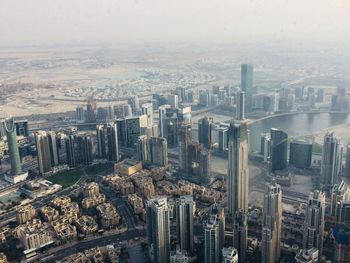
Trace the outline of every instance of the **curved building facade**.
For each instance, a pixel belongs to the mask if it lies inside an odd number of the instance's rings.
[[[4,122],[4,126],[6,131],[8,145],[10,158],[11,166],[11,174],[14,175],[18,175],[22,173],[20,157],[18,147],[16,132],[15,126],[13,118],[6,118]]]

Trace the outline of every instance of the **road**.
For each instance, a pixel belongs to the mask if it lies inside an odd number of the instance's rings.
[[[132,240],[136,237],[140,237],[145,236],[145,230],[134,229],[132,230],[128,230],[127,232],[109,235],[102,236],[91,240],[83,240],[78,242],[72,243],[67,246],[63,247],[59,247],[59,250],[55,249],[54,253],[51,253],[52,250],[48,250],[46,253],[41,255],[40,262],[52,262],[63,259],[63,258],[75,253],[98,246],[104,246],[125,241]],[[52,255],[49,258],[45,259],[48,255]]]

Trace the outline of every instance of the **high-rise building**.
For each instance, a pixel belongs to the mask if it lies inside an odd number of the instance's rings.
[[[209,107],[209,104],[210,100],[209,102],[210,95],[209,90],[200,90],[199,93],[199,105],[207,107],[208,105]]]
[[[218,143],[219,149],[222,152],[226,152],[228,149],[228,127],[226,126],[222,126],[220,123],[220,127],[217,130]]]
[[[339,138],[332,133],[327,133],[324,138],[324,141],[322,153],[321,173],[321,177],[320,181],[322,185],[331,186],[339,182],[339,178],[342,167],[343,151],[343,147],[341,143]]]
[[[178,109],[177,114],[178,121],[183,124],[191,124],[191,106],[183,106]]]
[[[159,137],[151,137],[148,141],[149,156],[149,160],[152,164],[162,166],[168,166],[168,152],[167,141],[165,138]]]
[[[339,211],[340,213],[340,208],[341,202],[348,201],[350,201],[350,189],[346,183],[342,180],[341,181],[339,184],[335,184],[332,188],[331,197],[331,204],[330,215],[334,217],[338,217]]]
[[[245,262],[246,260],[247,239],[248,235],[247,217],[243,209],[238,209],[240,210],[236,211],[233,220],[233,246],[237,249],[238,253],[239,262]]]
[[[178,108],[179,104],[179,100],[178,95],[173,94],[169,94],[168,97],[168,104],[173,108]]]
[[[336,217],[338,225],[339,224],[349,224],[350,222],[350,200],[341,200],[337,206]]]
[[[148,243],[150,250],[150,254],[152,262],[159,263],[169,263],[170,261],[170,211],[166,197],[156,197],[158,198],[148,199],[146,206],[146,213],[147,233]]]
[[[21,136],[28,137],[29,135],[28,122],[27,120],[23,120],[21,121],[15,121],[16,133],[17,136]]]
[[[345,171],[345,176],[348,178],[350,178],[350,145],[349,143],[346,147],[346,156]]]
[[[140,105],[139,101],[138,96],[134,95],[135,96],[130,96],[132,97],[128,98],[128,103],[131,107],[132,108],[132,112],[134,113],[140,110]]]
[[[275,173],[276,171],[283,170],[287,168],[288,143],[288,134],[281,130],[273,128],[271,128],[270,133],[271,142],[270,143],[270,171],[271,173]]]
[[[37,154],[39,171],[40,174],[44,174],[52,170],[53,167],[58,164],[58,156],[56,142],[56,137],[55,132],[54,132],[39,131],[35,133],[35,138]]]
[[[319,252],[319,259],[323,258],[322,257],[323,246],[324,232],[324,228],[325,220],[324,222],[325,210],[325,194],[320,191],[315,191],[310,193],[306,210],[306,215],[304,227],[303,242],[303,249],[309,249],[313,247],[317,248]]]
[[[241,88],[245,93],[245,106],[246,112],[250,112],[252,111],[253,103],[253,65],[251,64],[242,64],[241,67]]]
[[[118,162],[120,159],[119,147],[118,134],[118,128],[117,124],[112,122],[107,124],[107,135],[108,155],[108,159],[109,161]]]
[[[312,156],[312,142],[307,141],[303,140],[295,140],[290,143],[289,158],[289,163],[294,166],[301,169],[308,168],[311,166]]]
[[[97,125],[96,128],[96,134],[97,148],[97,152],[98,158],[106,158],[107,149],[106,148],[106,130],[104,125]]]
[[[167,116],[166,115],[166,110],[172,106],[168,105],[161,105],[158,110],[159,115],[158,117],[159,135],[161,137],[166,138],[166,122],[165,120]]]
[[[201,147],[200,151],[199,164],[199,174],[203,180],[203,183],[207,183],[210,182],[211,174],[211,150],[204,148],[206,147]]]
[[[189,154],[188,155],[189,150],[188,148],[191,141],[191,125],[187,124],[188,125],[184,124],[179,128],[179,137],[178,141],[179,147],[179,167],[181,171],[188,172]]]
[[[177,242],[179,246],[182,250],[186,250],[189,253],[193,253],[194,251],[193,220],[194,213],[195,209],[195,203],[192,196],[183,196],[176,200],[175,211],[177,230]]]
[[[239,259],[237,250],[233,247],[226,247],[222,249],[222,256],[223,258],[222,263],[236,263],[241,262]],[[243,260],[242,262],[244,262]]]
[[[117,129],[118,135],[117,135],[119,143],[121,146],[125,146],[131,148],[131,147],[135,147],[136,141],[137,143],[138,138],[142,133],[141,134],[142,129],[147,127],[147,117],[146,115],[142,115],[140,116],[136,116],[119,119],[116,120],[117,125]]]
[[[236,119],[239,120],[244,120],[245,116],[245,92],[243,91],[241,91],[237,93],[236,98]]]
[[[147,126],[149,127],[153,125],[153,104],[151,103],[144,103],[146,104],[142,104],[141,109],[142,114],[147,116]]]
[[[70,135],[65,138],[65,139],[66,157],[68,166],[72,168],[76,167],[77,165],[77,161],[75,145],[75,139],[74,135]]]
[[[269,160],[271,147],[271,141],[270,134],[268,133],[262,133],[261,136],[261,148],[260,153],[263,157],[264,162],[267,162]]]
[[[271,184],[266,184],[266,188],[264,198],[263,212],[262,241],[262,263],[274,263],[279,262],[280,256],[281,231],[282,219],[282,193],[281,188],[277,183],[272,182]]]
[[[148,157],[149,152],[148,147],[148,140],[146,135],[141,135],[140,137],[139,135],[136,145],[136,149],[137,159],[145,163],[149,161],[149,155]]]
[[[334,263],[344,263],[349,262],[350,254],[350,228],[348,224],[340,224],[342,225],[337,225],[333,227],[332,228],[332,235],[334,239]]]
[[[81,123],[83,123],[85,120],[85,112],[84,107],[80,105],[81,106],[77,106],[76,108],[75,119],[76,117],[76,122]]]
[[[199,143],[203,144],[206,148],[210,149],[212,145],[214,135],[214,131],[215,127],[214,128],[213,118],[210,118],[206,116],[198,120],[198,139]]]
[[[179,99],[179,101],[183,103],[187,101],[186,95],[186,91],[185,87],[176,87],[176,94],[178,95]]]
[[[204,227],[204,255],[205,263],[214,263],[219,262],[222,257],[222,252],[224,241],[225,218],[223,211],[215,205],[212,210],[209,219],[206,223]]]
[[[87,103],[86,110],[86,122],[91,123],[97,122],[96,121],[96,113],[97,105],[95,101],[91,99],[89,99]]]
[[[77,157],[77,162],[80,164],[88,165],[92,164],[93,160],[92,145],[93,145],[92,140],[92,136],[89,134],[79,134],[79,135],[75,137],[76,143],[76,151],[78,158]]]
[[[248,137],[247,122],[242,122],[240,123],[231,123],[229,129],[229,143],[228,150],[229,148],[228,165],[228,212],[233,216],[238,209],[243,209],[246,213],[248,210],[248,183],[249,179],[248,156]]]
[[[22,173],[21,162],[18,147],[17,137],[16,134],[15,126],[13,118],[6,118],[4,122],[4,126],[6,133],[7,139],[10,158],[11,168],[11,175],[16,176],[14,175],[18,175]]]

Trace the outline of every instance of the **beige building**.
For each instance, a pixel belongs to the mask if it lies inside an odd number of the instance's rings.
[[[6,256],[4,253],[0,252],[0,263],[8,263],[7,257]]]
[[[103,228],[109,228],[118,225],[120,222],[121,217],[120,216],[117,212],[116,208],[111,204],[109,203],[103,203],[99,205],[96,208],[100,218]]]
[[[22,207],[21,207],[17,210],[16,217],[17,221],[19,224],[23,224],[31,220],[35,217],[36,213],[36,212],[33,206],[31,205],[27,205]]]
[[[143,169],[142,162],[130,159],[127,159],[123,161],[115,164],[114,169],[116,174],[118,174],[122,176],[129,176]]]
[[[41,208],[40,211],[43,217],[46,222],[50,222],[55,220],[58,219],[59,215],[59,212],[55,209],[49,206],[45,206]]]
[[[71,198],[67,196],[66,196],[62,195],[64,196],[59,196],[54,198],[51,202],[52,206],[60,210],[61,210],[61,207],[64,207],[70,204],[71,202]]]
[[[83,189],[83,193],[84,197],[90,197],[99,195],[99,185],[95,182],[91,182],[93,183],[89,183],[85,185]]]
[[[56,235],[59,240],[59,241],[63,243],[76,238],[77,236],[77,234],[76,227],[69,224],[64,223],[62,224],[55,224],[54,228]]]
[[[136,194],[132,194],[128,195],[128,201],[133,208],[135,214],[142,214],[144,211],[144,205],[141,197]]]
[[[85,210],[86,209],[96,206],[105,202],[106,200],[106,198],[104,194],[100,194],[93,196],[84,198],[82,201],[82,206]]]
[[[98,230],[98,226],[94,219],[92,217],[83,215],[85,216],[82,216],[75,221],[78,230],[84,234],[91,234],[97,231]]]

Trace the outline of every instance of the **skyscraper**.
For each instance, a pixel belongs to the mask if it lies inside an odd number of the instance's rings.
[[[306,210],[306,215],[304,227],[303,242],[303,249],[309,249],[313,247],[317,248],[319,252],[319,261],[322,257],[323,245],[324,232],[324,228],[325,220],[324,222],[325,210],[325,194],[320,191],[315,191],[310,193]]]
[[[141,109],[141,111],[143,115],[147,115],[147,126],[150,127],[153,125],[153,104],[151,103],[144,103],[146,104],[142,104]]]
[[[312,142],[310,142],[302,140],[295,140],[290,143],[290,147],[289,162],[292,166],[293,165],[298,168],[308,168],[311,166],[312,156]]]
[[[68,165],[71,168],[73,168],[77,166],[76,152],[75,145],[75,139],[74,135],[70,135],[65,138],[66,157]]]
[[[16,130],[16,134],[17,136],[21,136],[28,137],[29,135],[28,122],[27,120],[23,120],[21,121],[16,121],[15,124]]]
[[[76,117],[76,122],[81,123],[83,123],[85,120],[85,112],[84,107],[80,105],[81,106],[77,106],[76,108],[75,119]]]
[[[168,152],[167,141],[165,138],[157,137],[150,137],[152,138],[148,139],[149,160],[152,164],[162,166],[168,166]]]
[[[332,133],[327,133],[324,138],[324,143],[322,152],[321,175],[321,181],[320,179],[321,184],[328,186],[332,186],[339,182],[339,178],[342,167],[343,147],[341,143],[339,138]]]
[[[11,174],[14,175],[18,175],[22,173],[21,163],[20,158],[16,133],[15,126],[13,118],[6,118],[4,122],[4,127],[6,131],[9,153],[10,157],[11,169]]]
[[[350,145],[349,143],[346,147],[346,157],[345,172],[347,178],[350,178]]]
[[[229,140],[228,173],[228,211],[233,216],[238,209],[243,209],[246,213],[248,210],[248,183],[249,179],[248,156],[248,137],[247,122],[243,122],[239,123],[231,123],[229,129]]]
[[[38,162],[39,173],[44,174],[52,170],[52,166],[53,167],[58,164],[58,159],[55,133],[53,132],[39,131],[35,133],[35,138],[37,154]]]
[[[182,124],[180,128],[179,129],[179,137],[178,141],[179,145],[179,166],[181,171],[188,172],[188,166],[189,168],[188,161],[189,163],[188,148],[191,141],[191,125],[187,124]]]
[[[146,215],[147,231],[148,245],[149,245],[152,262],[157,263],[170,263],[170,224],[169,213],[170,213],[166,197],[156,197],[158,198],[148,199],[146,206]]]
[[[241,67],[241,88],[245,93],[245,106],[246,112],[250,112],[252,111],[253,103],[253,65],[251,64],[242,64]]]
[[[167,100],[168,100],[168,104],[173,108],[178,108],[179,104],[179,99],[178,95],[173,94],[169,94]]]
[[[103,125],[97,125],[96,127],[96,131],[97,149],[97,154],[99,158],[106,158],[106,141],[105,126]]]
[[[282,221],[282,195],[281,188],[277,183],[272,182],[271,184],[266,184],[266,188],[264,198],[263,215],[262,238],[262,263],[274,263],[279,262],[280,256],[281,229]]]
[[[270,133],[270,139],[271,137],[270,145],[271,149],[270,150],[270,171],[271,173],[275,173],[276,171],[283,170],[287,168],[288,143],[288,134],[281,130],[273,128],[271,128]]]
[[[140,106],[138,96],[134,95],[135,96],[130,96],[132,97],[128,98],[128,103],[131,107],[132,108],[132,112],[134,113],[140,110]]]
[[[201,177],[203,181],[203,183],[208,183],[210,182],[211,174],[211,150],[207,149],[206,148],[202,146],[200,151],[199,162],[199,174]]]
[[[77,162],[80,164],[88,165],[92,164],[93,160],[92,147],[92,136],[89,134],[79,134],[79,135],[75,137],[76,145],[77,145],[76,149],[77,157],[78,155]]]
[[[214,132],[214,127],[213,118],[210,118],[206,116],[198,120],[198,139],[199,143],[203,144],[206,148],[210,149],[212,145],[212,140]]]
[[[243,91],[241,91],[237,93],[236,100],[236,119],[239,120],[243,120],[245,117],[245,92]]]
[[[149,161],[149,155],[148,157],[149,152],[148,147],[148,140],[146,135],[141,135],[140,137],[139,135],[136,145],[136,149],[137,159],[145,163]]]
[[[238,253],[239,262],[245,262],[246,258],[247,241],[248,233],[247,218],[245,213],[243,209],[239,209],[235,214],[233,220],[233,247],[237,249]]]
[[[107,124],[107,135],[108,155],[108,159],[109,161],[118,162],[120,159],[119,147],[118,134],[118,128],[117,124],[112,122]]]
[[[205,263],[214,263],[219,262],[222,257],[222,252],[224,241],[225,217],[222,209],[215,204],[211,212],[209,219],[206,223],[204,227],[204,253]]]
[[[345,201],[349,201],[350,199],[350,189],[346,183],[342,180],[341,181],[339,184],[335,184],[332,189],[331,196],[331,208],[330,215],[334,217],[338,217],[340,210],[341,203]]]
[[[97,105],[95,101],[91,99],[89,99],[87,103],[86,110],[86,122],[91,123],[97,122],[96,121],[96,111]]]
[[[183,196],[176,200],[175,212],[177,229],[177,242],[179,246],[182,250],[186,250],[189,253],[193,253],[193,245],[194,240],[193,233],[193,217],[195,209],[195,203],[192,196]]]
[[[165,120],[167,116],[166,115],[166,109],[171,108],[171,106],[169,105],[161,105],[158,110],[159,116],[158,116],[159,134],[160,137],[166,138],[166,122]]]

